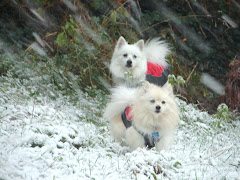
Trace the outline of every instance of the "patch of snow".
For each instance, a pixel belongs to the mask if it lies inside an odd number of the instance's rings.
[[[59,93],[54,100],[45,95],[40,94],[36,96],[31,96],[29,91],[37,91],[38,88],[30,83],[34,79],[26,80],[21,82],[17,79],[12,78],[0,77],[0,179],[8,180],[17,179],[112,179],[153,179],[156,177],[158,179],[239,179],[240,175],[240,121],[237,120],[232,123],[221,122],[221,129],[216,125],[220,120],[216,119],[204,112],[202,112],[192,105],[177,99],[179,105],[181,110],[181,122],[175,134],[175,141],[168,151],[161,151],[159,154],[154,148],[150,150],[139,148],[131,153],[129,147],[121,146],[119,143],[115,142],[109,132],[108,124],[101,116],[103,110],[100,108],[101,102],[95,99],[90,98],[81,93],[81,101],[73,103],[68,96],[63,96]]]

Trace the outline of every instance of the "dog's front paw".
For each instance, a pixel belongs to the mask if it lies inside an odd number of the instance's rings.
[[[144,140],[143,136],[138,133],[134,128],[135,127],[129,127],[126,131],[126,140],[128,144],[131,148],[132,151],[137,149],[139,147],[143,148],[144,146]]]
[[[168,135],[161,137],[160,141],[157,143],[156,144],[156,150],[159,152],[163,150],[168,150],[170,145],[172,144],[173,140],[174,140],[173,135]]]

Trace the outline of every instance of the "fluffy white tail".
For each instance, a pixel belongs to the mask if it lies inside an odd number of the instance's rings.
[[[131,104],[135,101],[137,92],[137,88],[128,88],[124,86],[118,86],[112,89],[111,98],[111,102],[107,104],[107,106],[104,113],[104,117],[109,120],[111,120],[114,116],[119,115],[124,111],[127,106],[131,106]]]
[[[163,41],[160,40],[160,38],[154,38],[152,39],[147,41],[144,46],[144,52],[146,57],[148,61],[153,63],[156,64],[163,65],[161,66],[167,67],[168,65],[166,58],[166,56],[170,53],[170,49],[168,44]]]

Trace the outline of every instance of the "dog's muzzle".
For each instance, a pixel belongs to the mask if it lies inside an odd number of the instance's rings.
[[[128,60],[126,64],[126,67],[131,68],[132,66],[132,61],[130,60]]]
[[[158,104],[155,108],[156,108],[155,111],[156,113],[160,113],[161,112],[161,108]]]

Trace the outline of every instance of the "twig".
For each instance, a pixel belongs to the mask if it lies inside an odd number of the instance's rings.
[[[234,146],[230,145],[232,146],[226,147],[218,151],[211,154],[213,158],[214,157],[215,158],[221,155],[225,152],[232,148]]]
[[[150,29],[160,24],[167,22],[172,21],[176,19],[181,19],[191,17],[211,17],[213,16],[205,15],[188,15],[186,16],[180,16],[173,18],[167,19],[152,25],[152,26],[147,27],[147,28],[142,30],[141,33],[142,33],[148,30],[149,29]]]
[[[198,64],[198,62],[197,62],[189,75],[186,81],[186,84],[190,79],[190,78],[195,70]]]
[[[35,41],[29,45],[26,49],[25,52],[30,51],[28,50],[32,49],[32,47],[38,42],[36,41]],[[54,36],[59,32],[54,32],[49,34],[46,36],[42,38],[45,39],[52,36]]]
[[[34,99],[32,112],[31,121],[30,120],[31,124],[32,124],[34,116],[35,104],[35,99]]]
[[[207,112],[207,111],[199,101],[197,99],[197,102],[201,109],[202,110],[206,112]]]
[[[195,20],[196,20],[199,25],[199,27],[205,39],[206,37],[206,35],[201,26],[200,23],[197,18],[191,6],[191,5],[188,0],[185,1],[189,4],[188,5],[192,12],[194,16],[193,16]]]
[[[225,152],[232,148],[234,146],[228,146],[230,147],[226,147],[218,151],[211,154],[212,155],[203,159],[206,160],[207,160],[212,157],[215,158],[221,155]],[[195,163],[185,164],[184,166],[199,165],[208,165],[213,166],[213,164],[208,163],[204,163],[199,162]]]
[[[183,166],[187,166],[198,165],[207,165],[212,166],[212,164],[208,163],[202,163],[199,162],[195,163],[186,164]]]

